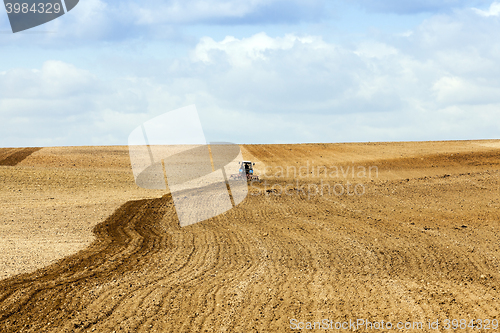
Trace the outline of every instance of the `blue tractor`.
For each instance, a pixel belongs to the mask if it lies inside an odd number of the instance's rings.
[[[255,175],[254,174],[253,166],[256,164],[249,161],[244,161],[240,163],[239,172],[239,174],[235,174],[231,175],[232,180],[233,179],[242,179],[246,178],[249,181],[255,180],[259,180],[259,176]]]

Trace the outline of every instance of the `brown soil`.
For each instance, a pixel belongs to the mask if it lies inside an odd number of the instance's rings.
[[[185,228],[179,227],[171,196],[127,201],[94,229],[95,239],[90,246],[47,267],[0,281],[0,332],[289,332],[291,318],[303,322],[329,319],[336,321],[363,319],[372,321],[413,322],[439,319],[441,332],[444,319],[499,319],[500,210],[500,145],[498,141],[307,145],[252,145],[243,147],[244,158],[258,161],[260,169],[269,168],[262,182],[251,184],[249,195],[242,204],[224,214]],[[93,209],[121,183],[121,191],[133,191],[118,198],[142,194],[133,190],[124,160],[124,150],[117,149],[118,156],[92,170],[91,156],[81,157],[79,167],[72,161],[69,147],[63,158],[71,167],[59,171],[90,182],[95,194],[89,210]],[[27,164],[43,160],[43,149],[15,167],[0,169],[4,175],[11,175],[9,186],[23,184],[24,177],[59,168],[54,160],[42,167]],[[336,178],[332,167],[378,167],[378,173],[370,175],[342,173]],[[363,195],[339,195],[327,190],[357,185],[363,185]],[[309,164],[311,168],[295,177],[278,175],[280,168],[303,167]],[[46,193],[68,193],[67,184],[56,182]],[[84,199],[78,188],[89,185],[82,182],[75,186],[76,198]],[[100,154],[89,154],[98,162]]]
[[[41,149],[42,148],[2,148],[0,151],[0,166],[15,166],[33,153]]]
[[[55,262],[59,259],[83,249],[90,245],[94,238],[92,231],[96,224],[102,222],[124,203],[130,200],[158,197],[165,193],[158,191],[148,191],[138,188],[135,184],[131,170],[127,147],[59,147],[55,148],[44,148],[33,153],[15,166],[0,166],[0,279],[17,274],[30,272]]]

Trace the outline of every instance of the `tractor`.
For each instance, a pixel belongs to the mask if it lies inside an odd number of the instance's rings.
[[[259,176],[255,175],[254,174],[253,166],[256,164],[249,161],[242,161],[239,168],[239,172],[240,173],[231,175],[230,179],[242,179],[246,178],[248,181],[259,180]]]

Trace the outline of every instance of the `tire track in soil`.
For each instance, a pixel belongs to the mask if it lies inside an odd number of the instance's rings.
[[[43,148],[37,147],[31,148],[4,148],[0,149],[0,166],[15,166],[35,152],[36,152]]]
[[[89,248],[32,274],[26,274],[14,277],[0,282],[1,295],[0,320],[0,327],[2,332],[12,332],[27,329],[31,331],[39,331],[51,322],[64,322],[86,307],[85,303],[77,300],[85,297],[81,294],[95,286],[117,279],[123,272],[131,271],[138,266],[148,264],[147,255],[158,245],[151,228],[157,220],[162,218],[162,208],[173,204],[163,199],[154,199],[128,202],[119,209],[109,218],[93,230],[97,239]],[[133,225],[134,232],[127,231]]]
[[[439,177],[374,183],[365,197],[308,197],[252,193],[235,209],[201,223],[180,229],[171,197],[127,202],[105,221],[94,228],[96,240],[89,248],[41,270],[0,281],[0,332],[7,332],[248,332],[287,332],[291,317],[303,321],[353,319],[403,321],[451,317],[488,316],[492,319],[498,316],[499,253],[490,245],[500,243],[500,237],[489,229],[499,223],[495,218],[498,207],[490,202],[499,185],[499,172],[475,172],[474,179],[484,185],[480,188],[470,183],[467,175],[454,174],[443,180]],[[430,219],[457,201],[457,197],[475,202],[478,209],[448,216],[444,222]],[[455,227],[467,222],[470,233],[464,229]],[[474,252],[466,252],[473,245]]]

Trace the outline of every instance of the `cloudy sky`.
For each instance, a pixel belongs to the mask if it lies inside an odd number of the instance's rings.
[[[79,4],[69,13],[49,23],[24,32],[12,34],[6,12],[0,14],[0,146],[125,145],[131,131],[145,121],[169,111],[192,104],[197,105],[207,140],[253,143],[343,142],[477,139],[500,138],[500,2],[449,0],[337,0],[148,0],[80,0]]]

